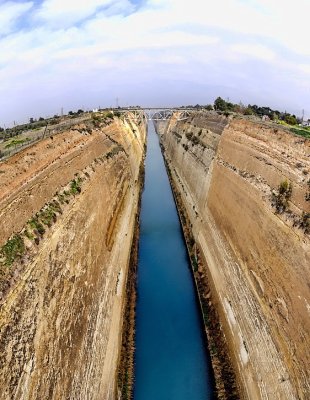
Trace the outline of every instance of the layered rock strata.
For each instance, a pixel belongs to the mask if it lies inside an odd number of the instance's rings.
[[[1,267],[0,356],[0,399],[114,399],[117,395],[117,367],[120,354],[123,316],[128,268],[133,239],[141,185],[139,181],[144,158],[146,126],[131,120],[104,120],[99,117],[40,142],[0,164],[0,224]]]
[[[281,130],[278,126],[259,123],[241,118],[227,118],[211,112],[193,114],[189,120],[179,121],[174,117],[168,124],[161,123],[157,127],[176,193],[180,198],[189,222],[195,243],[193,247],[194,261],[198,266],[200,276],[206,275],[209,287],[201,288],[200,299],[215,305],[222,331],[238,381],[240,397],[250,399],[307,399],[310,395],[309,365],[310,299],[309,295],[310,271],[309,213],[310,141]]]

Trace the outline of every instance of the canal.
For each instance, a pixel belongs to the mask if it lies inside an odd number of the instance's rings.
[[[209,357],[206,349],[203,328],[185,244],[172,193],[154,126],[150,122],[148,133],[148,145],[145,168],[145,186],[142,198],[140,242],[137,286],[136,333],[134,400],[192,400],[213,399],[214,385]]]

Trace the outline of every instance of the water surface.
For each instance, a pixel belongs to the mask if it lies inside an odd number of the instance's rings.
[[[209,357],[204,344],[204,334],[188,258],[180,225],[168,178],[153,124],[149,124],[147,158],[146,156],[145,186],[142,198],[141,223],[137,291],[138,292],[136,330],[135,379],[134,400],[192,400],[213,399],[214,386]]]

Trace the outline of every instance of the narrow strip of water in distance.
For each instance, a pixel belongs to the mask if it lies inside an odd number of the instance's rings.
[[[142,198],[137,291],[135,373],[134,400],[202,400],[215,398],[212,369],[206,347],[201,317],[183,235],[156,133],[153,124],[149,123],[145,177],[145,186]]]

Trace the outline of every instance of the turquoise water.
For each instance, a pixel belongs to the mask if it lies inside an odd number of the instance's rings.
[[[145,186],[142,198],[141,221],[137,290],[138,295],[136,321],[135,385],[134,400],[192,400],[213,399],[214,384],[209,357],[204,344],[204,334],[188,258],[177,212],[154,127],[151,123],[149,126],[145,176]]]

